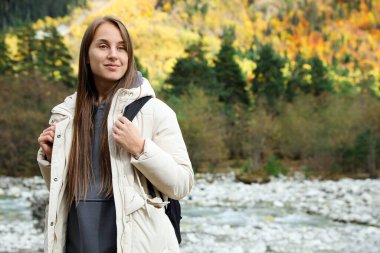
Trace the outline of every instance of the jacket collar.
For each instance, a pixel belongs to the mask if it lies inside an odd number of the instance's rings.
[[[138,71],[138,81],[131,86],[131,87],[127,89],[123,88],[118,89],[114,95],[113,100],[117,99],[129,101],[128,104],[142,97],[149,96],[155,97],[155,93],[150,83],[146,78],[142,77],[141,73]],[[52,114],[60,114],[72,118],[74,117],[77,92],[65,98],[64,102],[56,106],[51,110]]]

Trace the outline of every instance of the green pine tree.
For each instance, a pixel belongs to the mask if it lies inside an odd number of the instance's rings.
[[[11,57],[10,59],[10,54],[7,46],[5,40],[5,36],[2,34],[0,34],[0,75],[12,75],[13,73],[13,67],[12,69],[13,63]]]
[[[305,58],[304,59],[300,53],[298,53],[295,58],[295,63],[296,63],[293,69],[292,68],[292,73],[288,80],[285,91],[285,96],[288,101],[292,101],[296,95],[297,95],[301,92],[306,93],[304,94],[310,93],[310,90],[311,86],[306,77],[309,73],[309,70],[304,67],[304,66],[307,62]]]
[[[258,52],[259,58],[256,63],[258,65],[254,71],[254,77],[252,81],[252,90],[255,96],[261,96],[265,98],[268,103],[270,107],[274,106],[277,99],[281,98],[285,92],[285,80],[283,74],[281,70],[284,66],[284,59],[278,55],[277,55],[270,44],[266,44],[260,48]]]
[[[75,83],[75,79],[73,75],[73,70],[71,66],[72,58],[66,46],[63,42],[63,38],[58,32],[55,27],[48,27],[44,32],[43,38],[39,41],[39,45],[40,49],[38,52],[36,59],[36,64],[40,73],[49,80],[61,81],[68,87],[74,87]]]
[[[15,1],[7,0],[2,0],[0,3],[0,27],[3,31],[7,31],[10,26],[17,27],[33,22],[44,17],[49,16],[54,18],[59,16],[63,16],[69,14],[74,7],[79,6],[86,7],[87,3],[87,0],[32,0],[34,1],[26,0],[19,0]]]
[[[201,44],[193,44],[188,47],[185,51],[188,56],[178,59],[176,64],[173,69],[173,71],[165,82],[172,85],[169,91],[169,95],[173,95],[177,96],[186,93],[192,86],[200,88],[204,90],[206,94],[217,94],[221,91],[217,90],[219,86],[216,78],[214,70],[208,65],[207,61],[204,57],[204,53],[202,49]]]
[[[34,30],[31,25],[25,25],[18,29],[16,34],[18,43],[17,42],[18,51],[17,55],[16,72],[22,74],[29,74],[33,72],[36,68],[35,62],[37,53],[37,49],[38,47],[37,42],[35,38],[36,34]]]
[[[329,78],[327,69],[323,64],[322,60],[319,57],[315,56],[310,59],[309,58],[309,63],[311,66],[311,71],[310,69],[311,77],[311,91],[313,95],[318,96],[323,93],[327,93],[332,92],[334,91],[332,82]]]
[[[234,58],[236,52],[233,46],[233,42],[235,38],[235,33],[233,29],[225,29],[222,43],[221,48],[214,63],[215,65],[214,69],[216,74],[217,80],[220,84],[220,87],[218,91],[219,97],[221,101],[230,105],[241,103],[247,105],[249,104],[249,98],[248,94],[245,89],[246,85],[246,81],[245,81],[240,67]]]

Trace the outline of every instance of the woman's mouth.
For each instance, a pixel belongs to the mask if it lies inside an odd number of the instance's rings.
[[[114,64],[106,64],[104,65],[107,69],[112,70],[116,70],[119,66],[120,65]]]

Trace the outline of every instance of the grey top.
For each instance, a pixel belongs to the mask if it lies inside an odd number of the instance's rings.
[[[90,183],[86,200],[81,200],[78,205],[72,204],[68,216],[67,228],[66,247],[66,253],[112,253],[117,252],[116,241],[116,214],[114,201],[113,197],[106,198],[105,193],[100,191],[100,186],[101,182],[100,177],[100,150],[102,127],[102,122],[104,115],[105,103],[103,102],[97,109],[94,118],[94,133],[92,147],[92,162],[91,166],[94,174],[95,180]]]

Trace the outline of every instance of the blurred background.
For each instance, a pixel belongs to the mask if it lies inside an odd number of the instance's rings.
[[[127,25],[134,45],[138,69],[150,80],[158,96],[176,111],[197,177],[198,184],[191,195],[183,201],[184,211],[183,227],[184,241],[181,247],[186,252],[380,252],[380,184],[378,179],[380,170],[380,0],[177,0],[33,0],[1,0],[0,5],[0,184],[0,238],[0,252],[38,252],[42,247],[41,226],[35,224],[41,219],[41,199],[46,200],[47,192],[44,188],[36,162],[37,138],[48,122],[51,108],[75,91],[80,41],[87,26],[96,16],[117,15]]]

